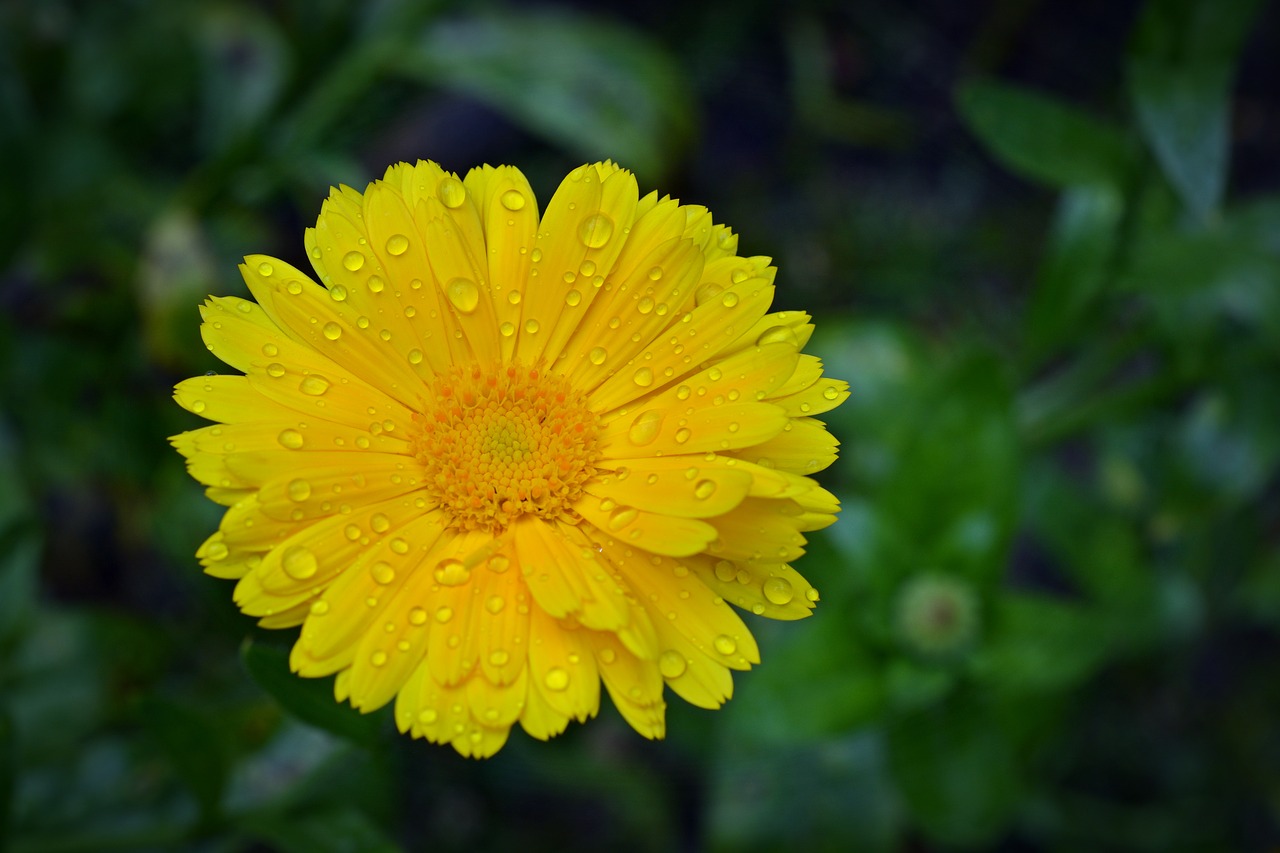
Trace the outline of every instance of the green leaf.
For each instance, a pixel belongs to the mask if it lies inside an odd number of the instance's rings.
[[[675,62],[655,44],[636,32],[611,24],[561,12],[508,12],[438,24],[394,64],[399,71],[417,79],[463,91],[489,104],[514,120],[584,157],[615,160],[652,181],[669,172],[678,153],[690,139],[694,115],[687,87]]]
[[[16,773],[16,738],[12,719],[4,707],[0,705],[0,840],[8,838],[12,818]]]
[[[230,770],[230,752],[225,733],[208,715],[194,708],[153,696],[145,702],[141,710],[141,718],[197,801],[205,818],[210,819],[218,812]]]
[[[1132,166],[1131,152],[1122,133],[1110,125],[1054,98],[1026,89],[992,81],[978,80],[961,85],[956,101],[963,118],[992,154],[1006,166],[1026,178],[1057,187],[1103,184],[1115,187],[1123,186]]]
[[[245,828],[258,838],[284,853],[392,853],[401,849],[361,812],[348,808],[301,815],[255,817],[244,822]]]
[[[971,660],[971,667],[976,677],[989,682],[996,688],[1020,693],[1063,690],[1073,687],[1091,675],[1106,659],[1109,653],[1119,648],[1114,630],[1101,616],[1101,611],[1043,595],[1008,593],[995,603],[988,640]]]
[[[202,64],[203,94],[201,141],[205,151],[215,154],[224,151],[250,134],[267,120],[286,82],[290,61],[287,43],[271,18],[249,4],[214,4],[205,8],[197,27]]]
[[[278,702],[289,713],[304,722],[359,744],[369,745],[376,741],[380,727],[379,717],[372,715],[363,715],[352,708],[335,700],[333,693],[332,679],[307,679],[291,673],[288,663],[288,652],[280,647],[247,640],[240,651],[243,664],[255,682]]]
[[[1202,221],[1217,209],[1225,188],[1229,156],[1230,92],[1239,50],[1260,8],[1261,0],[1154,0],[1147,5],[1137,27],[1128,65],[1128,87],[1143,137],[1187,208]]]
[[[1014,743],[989,708],[973,700],[958,701],[896,718],[887,726],[892,774],[913,815],[928,834],[948,845],[982,846],[993,841],[1008,823],[1021,793],[1022,777]]]
[[[1110,265],[1113,259],[1124,206],[1122,196],[1113,186],[1096,185],[1068,189],[1061,196],[1045,256],[1039,269],[1027,319],[1025,345],[1031,363],[1036,364],[1058,347],[1075,338],[1106,283]]]

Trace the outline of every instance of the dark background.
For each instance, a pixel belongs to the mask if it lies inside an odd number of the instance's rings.
[[[1280,9],[1259,0],[704,3],[105,2],[0,2],[0,770],[0,848],[21,851],[175,850],[871,850],[1266,850],[1280,844],[1280,112]],[[798,566],[824,593],[814,617],[796,625],[753,622],[766,661],[715,714],[672,701],[666,742],[644,742],[610,709],[547,745],[517,733],[497,758],[481,763],[397,735],[383,713],[362,718],[329,701],[329,686],[284,674],[290,632],[264,632],[233,608],[230,583],[202,576],[192,554],[219,519],[164,438],[200,424],[168,399],[174,381],[221,367],[199,343],[197,305],[208,293],[246,294],[234,264],[258,251],[304,266],[302,235],[332,183],[362,187],[394,161],[424,158],[461,172],[486,161],[522,167],[543,203],[575,164],[610,157],[636,172],[641,186],[707,206],[741,235],[740,252],[775,257],[779,307],[810,310],[819,328],[810,347],[854,393],[829,419],[844,456],[820,478],[846,507]]]

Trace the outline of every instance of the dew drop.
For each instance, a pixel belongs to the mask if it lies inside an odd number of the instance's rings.
[[[423,359],[423,354],[421,350],[414,348],[407,353],[407,358],[410,363],[415,365],[421,363]]]
[[[464,203],[466,196],[466,191],[464,186],[458,179],[451,176],[446,176],[440,182],[438,188],[438,194],[441,201],[445,206],[451,209],[456,209]]]
[[[788,326],[778,325],[769,328],[759,335],[756,342],[758,346],[765,346],[772,343],[789,343],[798,347],[799,343],[795,333],[792,328]]]
[[[301,283],[296,280],[291,280],[286,285],[286,291],[290,294],[295,296],[301,294],[303,288]]]
[[[263,345],[261,349],[264,355],[271,357],[278,355],[278,346],[268,343]]]
[[[285,375],[286,371],[285,367],[279,363],[274,362],[267,365],[266,370],[267,374],[273,378],[279,378]]]
[[[355,272],[359,270],[364,266],[365,258],[361,252],[352,250],[345,255],[343,259],[343,265],[348,271]]]
[[[682,401],[688,399],[691,393],[691,389],[686,385],[680,385],[676,391],[676,398]]]
[[[683,655],[673,650],[668,650],[663,652],[659,659],[659,668],[663,676],[670,679],[677,678],[684,674],[687,669],[687,662]]]
[[[397,554],[402,555],[407,554],[410,549],[408,542],[402,538],[394,538],[389,543],[391,550]]]
[[[839,392],[837,388],[833,386],[827,386],[823,392],[823,397],[827,400],[834,400],[839,396]]]
[[[589,352],[588,357],[589,361],[594,365],[599,366],[603,364],[607,357],[607,351],[602,347],[595,347]]]
[[[600,248],[608,242],[613,232],[613,222],[606,214],[598,213],[582,219],[579,229],[579,236],[584,245],[590,248]]]
[[[297,580],[305,580],[315,575],[318,570],[318,563],[314,554],[304,546],[293,546],[282,555],[282,565],[285,572],[291,577]]]
[[[563,691],[568,688],[569,680],[569,675],[567,671],[560,667],[554,667],[547,672],[544,678],[544,683],[547,689],[558,692]]]
[[[387,239],[386,245],[386,249],[389,254],[393,256],[399,256],[403,254],[407,251],[409,244],[409,240],[404,234],[394,234]]]
[[[699,499],[706,499],[711,497],[715,492],[717,488],[717,484],[711,480],[704,479],[700,481],[695,485],[694,492],[695,497]]]
[[[264,277],[270,277],[273,273],[273,268],[271,264],[267,262],[263,262],[259,264],[258,269],[259,274]]]
[[[565,299],[565,303],[570,307],[576,307],[581,303],[582,297],[581,293],[578,290],[574,289],[567,292]]]
[[[714,567],[714,572],[718,580],[726,583],[733,580],[736,575],[736,570],[733,564],[726,560],[719,560]]]
[[[649,387],[653,382],[654,377],[651,369],[647,367],[641,367],[634,372],[633,380],[637,386],[644,387]]]
[[[505,337],[511,337],[515,332],[515,327],[513,323],[509,322],[503,322],[500,326],[500,332]]]
[[[647,296],[640,299],[637,304],[637,311],[643,315],[647,315],[653,311],[655,304],[653,299]]]
[[[682,444],[687,442],[691,436],[691,431],[687,428],[679,428],[674,435],[674,441],[679,444]]]
[[[737,644],[731,637],[721,634],[714,639],[713,645],[716,651],[722,655],[728,656],[734,654],[737,649]]]
[[[438,719],[438,713],[436,710],[428,708],[421,711],[418,716],[419,722],[424,725],[433,725]]]
[[[299,388],[302,393],[311,396],[320,396],[326,393],[330,386],[330,382],[325,378],[317,374],[312,374],[305,377],[300,384]]]
[[[370,526],[373,531],[380,534],[386,532],[390,527],[390,520],[384,513],[375,513],[370,519]]]
[[[487,600],[485,604],[486,610],[491,614],[496,615],[502,611],[505,607],[505,599],[499,595],[491,595]]]
[[[521,291],[517,290],[511,290],[506,297],[510,305],[517,305],[521,302],[522,296]]]
[[[442,605],[436,609],[435,614],[436,621],[442,624],[446,623],[451,620],[453,613],[452,608],[446,605]]]
[[[805,591],[805,595],[808,600],[812,602],[817,602],[820,598],[820,594],[816,588],[810,587]]]
[[[385,282],[380,276],[374,275],[368,279],[367,286],[372,293],[381,293],[385,287]]]
[[[721,304],[727,308],[733,308],[739,303],[739,296],[734,292],[730,291],[723,294],[721,298]]]
[[[470,577],[470,571],[460,560],[449,558],[438,563],[434,571],[433,576],[438,583],[448,586],[457,586],[467,582]]]
[[[300,449],[304,443],[304,439],[302,435],[299,431],[292,429],[285,429],[278,434],[277,439],[279,444],[288,449]]]
[[[312,491],[310,483],[304,479],[294,479],[288,483],[287,488],[288,497],[295,502],[302,502],[307,500],[311,495]]]
[[[323,616],[329,612],[330,606],[328,602],[323,600],[317,600],[310,605],[309,612],[314,616]]]
[[[628,439],[633,445],[644,446],[653,442],[659,433],[663,418],[660,412],[653,410],[648,410],[638,415],[634,420],[628,432]]]
[[[458,311],[464,314],[469,314],[475,311],[479,303],[480,293],[476,284],[469,279],[460,277],[452,280],[447,287],[447,295],[450,302]]]
[[[510,562],[509,558],[501,554],[496,554],[488,559],[486,564],[489,569],[496,573],[504,573],[510,566]]]
[[[427,612],[422,607],[414,607],[409,611],[408,618],[410,624],[417,626],[424,624],[427,620],[428,616]]]
[[[342,331],[341,326],[335,322],[332,321],[325,324],[322,331],[326,339],[332,341],[336,341],[341,337]]]
[[[530,319],[525,324],[525,330],[529,335],[537,334],[540,328],[540,325],[538,321],[534,319]]]
[[[344,534],[349,541],[355,541],[359,539],[361,535],[361,529],[356,524],[348,524],[344,529]]]
[[[221,542],[214,542],[208,546],[207,555],[208,559],[215,562],[223,560],[229,555],[229,549],[225,543]]]
[[[617,656],[615,651],[610,648],[604,648],[599,653],[599,657],[600,661],[606,664],[611,664],[615,662]]]
[[[588,277],[592,276],[595,272],[597,268],[596,263],[590,259],[584,259],[579,267],[579,271],[581,275]]]
[[[388,563],[384,561],[378,561],[371,567],[371,575],[376,583],[383,585],[390,584],[395,578],[396,574],[394,568]]]
[[[514,189],[509,189],[501,194],[500,199],[503,206],[507,209],[513,211],[517,211],[523,209],[526,204],[526,199],[522,193]]]
[[[763,591],[765,598],[773,604],[781,606],[790,603],[794,597],[794,589],[790,581],[781,577],[773,577],[766,580],[763,585]]]
[[[348,291],[346,287],[339,284],[334,284],[329,290],[329,295],[332,300],[338,302],[344,302],[348,296]]]
[[[610,515],[607,525],[610,530],[616,532],[621,530],[631,524],[638,518],[639,514],[638,510],[630,507],[619,507],[613,511]]]
[[[658,281],[663,276],[663,269],[659,266],[654,266],[649,270],[648,275],[649,279],[653,281]]]
[[[387,652],[380,650],[373,653],[370,658],[370,663],[375,667],[379,667],[383,666],[387,663],[388,657]]]

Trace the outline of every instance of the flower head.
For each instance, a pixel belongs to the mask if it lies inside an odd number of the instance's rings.
[[[731,672],[759,662],[757,645],[732,605],[779,620],[807,616],[819,595],[789,564],[802,554],[803,534],[834,522],[838,501],[807,476],[834,461],[837,443],[815,417],[847,397],[846,383],[824,378],[819,360],[800,351],[813,329],[803,312],[770,312],[774,273],[768,258],[736,256],[737,237],[704,208],[637,192],[634,176],[608,162],[582,166],[565,179],[541,218],[525,177],[513,167],[477,167],[462,180],[431,162],[394,165],[362,194],[346,186],[332,192],[305,244],[320,283],[279,259],[251,255],[240,269],[256,301],[214,296],[202,308],[204,339],[212,353],[243,374],[197,377],[176,386],[177,402],[217,424],[173,437],[191,472],[228,511],[197,555],[209,574],[238,580],[234,600],[269,628],[302,627],[290,663],[302,677],[336,675],[336,696],[367,712],[394,700],[399,729],[480,757],[497,752],[515,723],[544,740],[597,713],[601,682],[628,723],[648,738],[664,733],[664,685],[694,705],[716,708],[732,694]]]

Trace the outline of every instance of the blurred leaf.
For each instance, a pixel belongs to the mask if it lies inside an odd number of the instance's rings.
[[[732,748],[721,750],[713,772],[708,818],[711,850],[731,851],[769,851],[799,849],[810,851],[897,851],[904,817],[899,795],[887,775],[885,742],[879,733],[846,734],[812,743],[763,747],[733,743]]]
[[[1140,129],[1166,175],[1192,213],[1203,220],[1218,207],[1225,186],[1229,153],[1230,90],[1240,46],[1260,7],[1262,0],[1153,0],[1147,4],[1137,29],[1128,67],[1128,83]]]
[[[208,153],[219,153],[240,141],[266,121],[285,84],[290,62],[288,45],[273,20],[252,4],[217,3],[203,7],[197,30],[202,61],[203,89],[201,145]]]
[[[289,670],[287,650],[247,639],[241,650],[241,658],[247,670],[256,683],[277,701],[287,711],[302,721],[359,744],[369,745],[377,739],[380,723],[377,715],[363,715],[347,705],[338,703],[334,698],[332,679],[307,679],[294,674]]]
[[[928,834],[947,845],[982,846],[991,843],[1005,827],[1017,803],[1023,782],[1014,744],[989,708],[973,700],[958,701],[898,717],[888,723],[889,763],[898,786],[911,811]]]
[[[137,286],[138,298],[143,314],[143,328],[150,356],[155,363],[178,369],[188,369],[190,365],[191,337],[197,318],[196,309],[207,295],[221,291],[206,233],[201,224],[189,210],[166,210],[151,225],[144,248]]]
[[[972,656],[971,668],[976,675],[996,688],[1022,692],[1067,690],[1089,676],[1113,651],[1118,650],[1115,631],[1102,616],[1101,610],[1042,595],[1007,593],[994,603],[987,643]]]
[[[245,828],[261,840],[271,845],[272,849],[290,853],[393,853],[401,849],[361,812],[346,807],[310,814],[269,817],[257,817],[244,823]]]
[[[1060,187],[1101,184],[1122,188],[1132,165],[1131,151],[1120,131],[1072,106],[1040,93],[1003,83],[979,80],[963,84],[958,92],[957,101],[962,117],[995,157],[1012,170],[1027,178]]]
[[[0,842],[9,837],[12,818],[16,772],[16,751],[15,746],[16,736],[12,719],[4,706],[0,704]]]
[[[230,755],[225,730],[204,713],[194,708],[156,697],[149,697],[139,712],[144,725],[158,742],[180,776],[195,797],[206,820],[218,813],[230,769]]]
[[[560,12],[505,12],[433,25],[414,49],[399,56],[395,67],[414,78],[463,91],[492,105],[516,121],[589,159],[611,159],[639,173],[646,182],[656,181],[671,170],[675,158],[689,140],[693,122],[693,106],[677,64],[654,43],[638,32],[606,22]]]
[[[1068,189],[1061,196],[1029,308],[1024,345],[1034,365],[1061,345],[1074,339],[1105,284],[1115,254],[1119,228],[1124,208],[1122,196],[1113,185],[1095,185]]]

